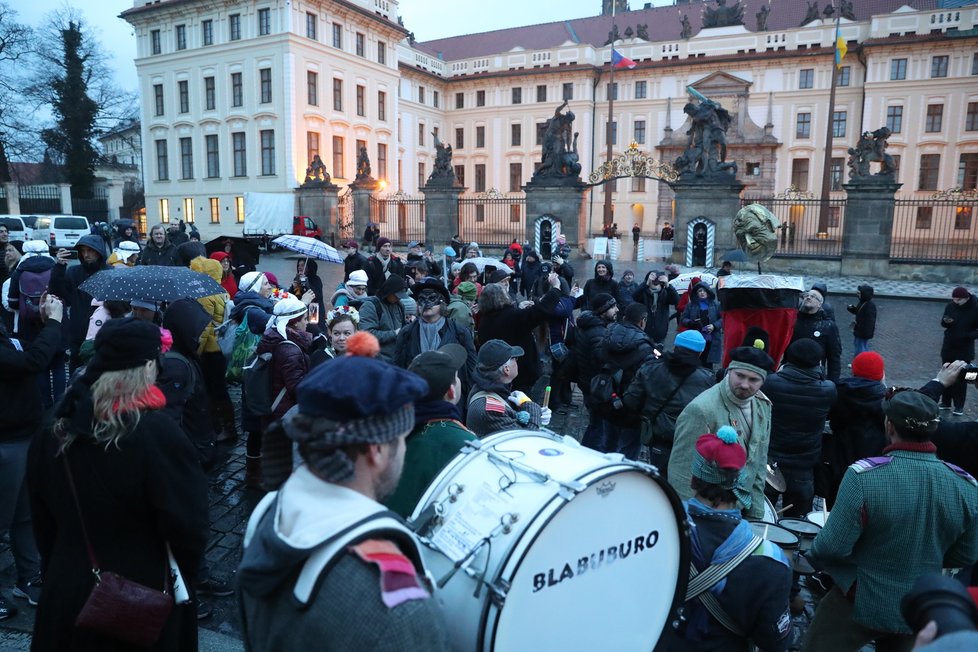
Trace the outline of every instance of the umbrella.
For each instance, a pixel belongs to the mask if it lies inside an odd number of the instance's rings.
[[[497,269],[501,269],[509,273],[513,272],[503,261],[489,257],[475,257],[473,258],[463,259],[461,264],[471,263],[475,264],[479,272],[483,272],[486,266],[491,266]]]
[[[144,265],[132,268],[107,270],[98,272],[82,283],[79,288],[98,300],[117,300],[172,301],[184,298],[198,298],[225,293],[224,288],[207,274],[193,271],[185,267],[175,267],[152,265]]]
[[[289,235],[284,235],[276,238],[271,242],[276,245],[316,259],[343,264],[343,256],[336,249],[321,241],[307,236]]]
[[[706,283],[711,287],[715,288],[717,284],[717,278],[713,273],[705,272],[689,272],[680,275],[668,283],[673,287],[681,294],[685,293],[688,289],[689,284],[692,278],[699,277],[702,282]]]
[[[237,266],[244,265],[254,267],[259,263],[260,257],[258,244],[245,238],[230,236],[220,236],[205,243],[205,249],[208,256],[219,251],[224,251],[225,243],[231,242],[231,256]]]
[[[735,249],[724,253],[720,260],[723,260],[733,262],[750,262],[751,259],[748,256],[742,249]]]

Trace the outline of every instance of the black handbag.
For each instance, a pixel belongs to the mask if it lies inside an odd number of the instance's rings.
[[[101,634],[139,647],[149,647],[156,643],[160,636],[174,605],[173,597],[166,591],[169,584],[168,567],[164,567],[164,587],[163,591],[144,586],[115,573],[101,571],[91,544],[67,457],[63,453],[63,458],[68,481],[79,517],[91,567],[96,583],[75,621],[76,627]]]

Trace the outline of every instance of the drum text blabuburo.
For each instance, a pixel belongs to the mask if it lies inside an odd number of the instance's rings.
[[[636,555],[644,550],[653,548],[658,541],[659,535],[658,530],[654,530],[645,535],[638,535],[634,539],[614,545],[578,559],[576,567],[576,573],[570,562],[565,564],[558,574],[557,568],[551,568],[544,572],[538,573],[533,576],[533,593],[537,592],[544,588],[555,586],[566,580],[582,575],[589,570],[596,571],[600,569],[607,560],[608,565],[619,559],[625,559],[634,551]]]

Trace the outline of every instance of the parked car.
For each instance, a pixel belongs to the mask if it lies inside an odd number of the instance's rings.
[[[73,248],[82,236],[90,233],[90,225],[88,219],[82,216],[64,215],[51,215],[49,216],[38,216],[35,225],[35,238],[47,241],[52,253],[62,248],[69,249]]]
[[[22,216],[16,215],[0,215],[0,224],[6,225],[9,235],[9,241],[19,241],[24,242],[33,238],[33,233],[30,227],[29,228]]]

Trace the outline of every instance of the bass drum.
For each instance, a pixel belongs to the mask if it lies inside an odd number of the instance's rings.
[[[685,594],[689,564],[688,522],[680,498],[652,467],[584,448],[574,439],[540,431],[507,431],[470,444],[431,483],[411,519],[420,537],[425,564],[437,584],[436,596],[443,608],[453,648],[461,652],[535,650],[649,652],[676,616]]]

